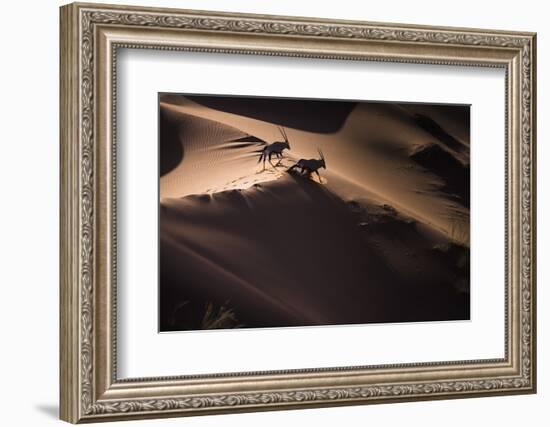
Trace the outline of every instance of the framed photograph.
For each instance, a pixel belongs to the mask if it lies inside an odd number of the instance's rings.
[[[535,33],[434,27],[72,3],[61,8],[61,211],[60,418],[71,423],[297,408],[528,393],[536,392]]]

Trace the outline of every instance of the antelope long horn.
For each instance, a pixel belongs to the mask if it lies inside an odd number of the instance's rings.
[[[288,142],[288,140],[286,132],[284,129],[284,127],[279,126],[279,130],[281,134],[282,135],[286,142]]]
[[[324,156],[321,150],[318,148],[318,152],[320,156],[321,159],[324,160]]]

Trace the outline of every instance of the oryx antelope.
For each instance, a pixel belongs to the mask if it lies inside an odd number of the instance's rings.
[[[314,173],[321,179],[318,169],[322,168],[326,169],[326,165],[324,156],[321,150],[319,148],[318,151],[320,158],[318,159],[302,159],[298,160],[295,164],[288,169],[288,172],[292,172],[295,169],[300,169],[300,174],[303,175],[309,176]]]
[[[280,161],[282,158],[284,149],[290,149],[288,138],[286,132],[283,127],[278,127],[279,130],[285,141],[277,141],[272,143],[265,146],[261,152],[258,162],[259,163],[263,161],[263,166],[265,170],[266,159],[271,165],[271,159],[274,154]]]

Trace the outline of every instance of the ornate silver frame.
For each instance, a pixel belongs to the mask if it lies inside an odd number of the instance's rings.
[[[73,4],[61,7],[61,74],[60,93],[61,177],[60,384],[61,419],[74,423],[82,422],[296,408],[527,393],[536,391],[535,288],[536,207],[535,196],[535,33],[431,27],[288,17],[234,14],[91,4]],[[283,371],[168,378],[116,379],[116,303],[115,160],[114,153],[115,125],[116,52],[119,47],[288,56],[502,67],[506,70],[506,199],[506,338],[504,359]]]

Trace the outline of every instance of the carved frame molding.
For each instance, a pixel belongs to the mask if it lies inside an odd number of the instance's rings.
[[[475,396],[503,393],[530,393],[535,391],[535,230],[535,34],[342,21],[338,22],[311,19],[83,4],[72,4],[61,8],[61,403],[61,419],[74,422],[330,405]],[[115,185],[112,177],[117,164],[113,149],[116,120],[116,53],[118,48],[141,48],[365,60],[504,67],[507,73],[507,206],[508,269],[505,359],[494,360],[309,370],[120,381],[116,379],[116,286],[104,284],[106,276],[116,281]],[[271,376],[274,381],[267,386],[259,384]],[[200,394],[192,387],[202,385]]]

